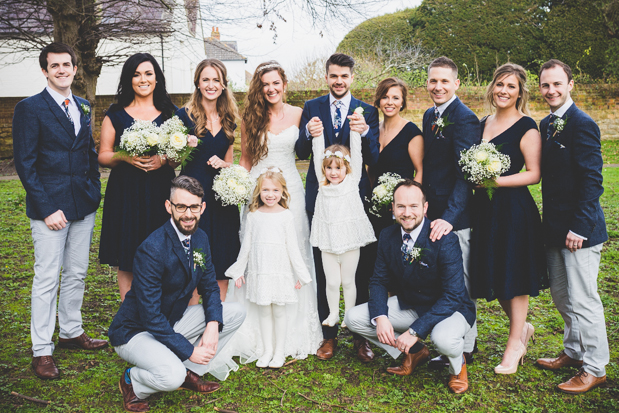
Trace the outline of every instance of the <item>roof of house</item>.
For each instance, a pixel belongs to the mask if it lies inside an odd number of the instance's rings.
[[[242,60],[246,62],[247,58],[242,55],[235,50],[235,48],[231,47],[230,42],[223,42],[211,37],[204,40],[205,46],[206,56],[209,58],[214,58],[218,59],[222,61],[240,61]]]

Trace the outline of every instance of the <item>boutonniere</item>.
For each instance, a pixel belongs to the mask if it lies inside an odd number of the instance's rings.
[[[432,124],[432,129],[435,134],[437,138],[445,138],[442,134],[444,128],[448,126],[453,124],[453,122],[449,122],[448,115],[446,116],[437,118]]]
[[[81,103],[80,106],[82,112],[85,116],[89,116],[91,112],[91,110],[90,106],[84,103]]]
[[[565,119],[559,118],[555,119],[553,124],[554,128],[554,130],[553,137],[561,133],[565,127],[569,118],[567,116]]]
[[[194,270],[195,272],[196,268],[196,267],[200,267],[203,270],[205,270],[205,255],[202,251],[202,249],[195,249],[193,252]]]
[[[422,256],[423,250],[422,248],[414,246],[412,247],[408,246],[406,243],[402,245],[401,250],[403,258],[408,264],[412,264],[415,260],[420,260]]]

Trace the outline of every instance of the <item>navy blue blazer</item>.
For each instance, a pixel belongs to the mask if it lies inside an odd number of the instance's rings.
[[[472,187],[465,179],[459,163],[461,151],[467,149],[481,141],[481,132],[479,118],[457,98],[444,111],[442,117],[452,124],[443,128],[442,135],[435,133],[432,129],[432,124],[434,117],[434,107],[428,108],[423,117],[424,156],[423,163],[423,185],[429,206],[427,214],[429,220],[442,219],[450,223],[455,231],[470,227],[470,200],[472,196]]]
[[[165,345],[183,361],[192,355],[194,347],[183,335],[176,333],[173,329],[174,324],[181,319],[196,287],[202,298],[206,322],[218,321],[220,325],[220,332],[223,327],[222,306],[214,268],[212,264],[208,239],[204,231],[199,228],[191,237],[191,252],[189,260],[170,220],[153,232],[137,249],[134,260],[132,286],[109,328],[108,335],[113,346],[118,346],[128,343],[132,337],[141,332],[148,331],[157,340]],[[205,255],[205,269],[194,265],[192,253],[198,249]]]
[[[299,137],[295,145],[295,151],[298,159],[309,159],[312,154],[312,137],[307,138],[306,125],[315,115],[322,120],[324,128],[325,148],[333,144],[340,144],[350,147],[350,130],[349,121],[346,117],[339,134],[335,137],[329,102],[329,94],[315,99],[305,102],[300,125]],[[364,117],[370,129],[362,141],[362,157],[365,165],[372,166],[378,162],[380,147],[378,139],[379,135],[379,124],[378,111],[374,107],[351,96],[351,100],[348,115],[352,115],[354,109],[360,106],[364,108]],[[306,179],[306,211],[313,213],[319,186],[314,168],[313,162],[310,163]],[[371,197],[371,186],[365,168],[363,168],[362,175],[359,185],[361,199],[365,202],[366,197]]]
[[[542,162],[543,224],[546,246],[563,247],[569,230],[588,239],[583,242],[583,247],[595,246],[608,240],[604,215],[599,200],[604,191],[602,174],[603,160],[601,153],[601,140],[599,128],[593,119],[573,104],[565,114],[566,123],[562,132],[557,132],[550,139],[546,139],[550,116],[544,118],[539,125],[543,141]]]
[[[404,263],[401,252],[402,242],[400,225],[393,225],[384,229],[379,236],[377,258],[373,275],[370,281],[370,298],[368,302],[371,320],[383,314],[388,316],[388,290],[396,291],[400,309],[414,309],[420,317],[410,326],[424,340],[431,332],[435,325],[457,312],[464,316],[471,327],[476,319],[475,307],[465,288],[462,255],[457,235],[451,233],[434,242],[429,239],[430,229],[430,220],[425,219],[415,246],[423,249],[421,258],[411,263]]]
[[[81,129],[76,137],[74,129],[66,114],[45,89],[39,94],[35,95],[21,101],[15,107],[12,126],[14,161],[17,172],[26,191],[26,214],[31,219],[42,220],[61,209],[68,221],[78,220],[97,210],[101,199],[101,190],[98,157],[92,136],[91,115],[84,115],[81,105],[89,105],[88,101],[74,95],[74,99],[80,108]]]

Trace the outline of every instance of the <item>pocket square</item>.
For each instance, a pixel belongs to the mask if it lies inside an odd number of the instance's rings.
[[[420,265],[425,267],[429,267],[428,264],[424,263],[425,262],[420,261]]]
[[[561,149],[565,149],[566,147],[562,144],[559,142],[555,140],[554,143],[556,143],[559,147]]]

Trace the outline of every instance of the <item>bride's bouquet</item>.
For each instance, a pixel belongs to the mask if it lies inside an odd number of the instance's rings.
[[[213,189],[216,199],[221,201],[224,206],[231,205],[242,205],[249,202],[254,186],[254,182],[250,175],[245,168],[239,165],[233,165],[226,168],[222,168],[218,175],[214,178],[213,185]]]
[[[370,201],[372,205],[369,212],[379,217],[383,216],[383,214],[388,212],[389,205],[393,202],[393,192],[396,185],[403,180],[400,175],[393,173],[385,173],[378,178],[378,184],[374,189],[372,193],[372,197]]]
[[[159,127],[159,154],[164,155],[169,159],[175,162],[179,162],[184,166],[186,162],[191,160],[192,156],[192,152],[200,141],[199,140],[193,145],[188,136],[188,130],[178,116],[174,116],[166,121]]]
[[[461,151],[461,157],[459,162],[467,180],[486,189],[489,199],[491,200],[496,187],[496,178],[509,169],[511,164],[509,156],[499,152],[499,148],[492,143],[482,140],[481,144],[475,145],[468,149]]]
[[[114,157],[153,156],[159,152],[159,128],[152,122],[135,119],[133,124],[128,128],[124,130],[120,140],[120,145],[116,148]]]

